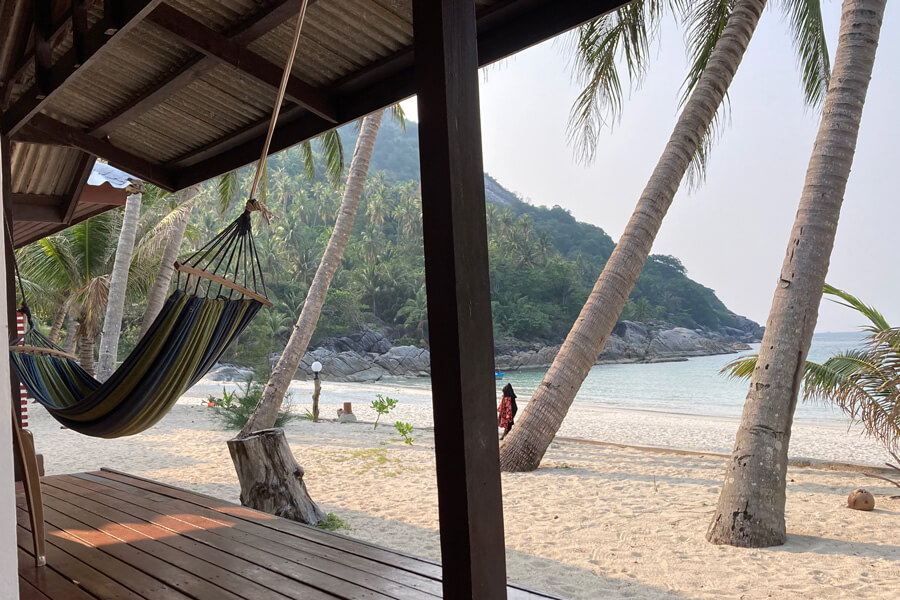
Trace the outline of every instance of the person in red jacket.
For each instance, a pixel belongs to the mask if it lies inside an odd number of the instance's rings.
[[[502,391],[503,396],[498,410],[499,415],[498,422],[499,427],[505,430],[501,438],[502,440],[509,433],[514,423],[514,418],[517,412],[516,395],[512,388],[511,384],[506,384]]]

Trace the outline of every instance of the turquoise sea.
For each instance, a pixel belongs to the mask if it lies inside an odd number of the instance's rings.
[[[597,365],[592,369],[578,393],[575,405],[644,410],[709,416],[740,417],[748,386],[746,382],[732,380],[719,374],[720,369],[737,357],[758,352],[759,344],[753,344],[750,351],[733,354],[692,358],[686,361],[661,363]],[[808,358],[819,363],[838,351],[860,346],[864,336],[857,332],[816,334]],[[497,383],[498,391],[506,383],[512,384],[518,396],[528,398],[540,383],[546,371],[542,370],[508,371]],[[800,403],[794,416],[798,420],[813,422],[847,422],[846,416],[833,408],[814,403]],[[430,385],[430,380],[424,378],[404,380],[405,385]]]

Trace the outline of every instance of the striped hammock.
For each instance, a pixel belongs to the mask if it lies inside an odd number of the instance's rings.
[[[265,296],[265,287],[250,227],[250,209],[183,263],[176,263],[177,273],[176,288],[149,329],[130,354],[108,380],[101,384],[34,327],[27,306],[23,306],[30,326],[24,336],[11,341],[10,356],[12,366],[31,395],[46,408],[55,419],[70,429],[92,437],[114,438],[137,434],[155,425],[172,407],[181,395],[208,372],[227,348],[244,330],[263,305],[272,306]]]

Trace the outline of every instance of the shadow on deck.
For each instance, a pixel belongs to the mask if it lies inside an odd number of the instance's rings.
[[[53,476],[42,478],[47,534],[47,566],[35,568],[29,521],[21,488],[17,488],[17,506],[20,592],[22,600],[94,600],[98,599],[233,600],[416,599],[441,598],[441,567],[436,563],[266,514],[213,498],[118,472],[106,471]],[[555,597],[510,584],[507,596],[512,600],[540,600]]]

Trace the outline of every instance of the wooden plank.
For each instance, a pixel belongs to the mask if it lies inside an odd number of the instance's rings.
[[[89,154],[105,158],[109,163],[153,184],[169,191],[175,191],[171,175],[164,169],[158,165],[114,146],[110,143],[90,136],[76,128],[65,124],[43,114],[38,114],[31,119],[30,124],[44,134],[56,140],[60,144],[78,148]]]
[[[417,81],[424,249],[429,331],[431,335],[431,371],[444,598],[506,599],[506,568],[495,400],[493,342],[478,89],[478,54],[474,0],[413,0],[416,77]]]
[[[283,74],[284,66],[275,65],[257,54],[232,42],[228,38],[182,12],[163,3],[149,15],[148,20],[165,29],[195,50],[237,69],[248,76],[272,87],[278,89]],[[319,90],[292,75],[288,81],[285,96],[333,124],[337,123],[338,118],[336,108],[331,100]]]
[[[20,575],[19,580],[19,600],[52,600],[45,595],[23,578]]]
[[[47,487],[47,503],[57,510],[73,517],[90,527],[108,532],[123,541],[181,567],[205,580],[248,600],[283,600],[296,597],[297,593],[310,591],[301,588],[296,582],[227,553],[151,523],[141,522],[122,512],[56,487]]]
[[[252,524],[226,519],[214,513],[214,518],[201,515],[199,508],[176,500],[165,505],[122,492],[85,479],[69,476],[58,476],[47,480],[47,485],[73,492],[83,497],[197,540],[298,580],[313,583],[306,571],[313,569],[393,598],[413,600],[429,596],[438,598],[441,586],[432,580],[351,556],[345,557],[336,552],[322,551],[322,546],[303,540],[294,546],[286,544],[287,535],[270,531]],[[333,586],[319,586],[334,591]]]
[[[80,199],[85,186],[93,168],[96,158],[93,154],[83,153],[80,157],[75,169],[75,174],[63,197],[63,223],[70,224],[74,216],[75,211]]]
[[[32,586],[40,591],[46,596],[55,600],[97,600],[96,596],[89,594],[75,585],[68,579],[62,576],[54,570],[43,567],[34,567],[33,562],[33,557],[20,547],[18,551],[19,576]],[[58,558],[61,563],[63,558],[55,556],[56,549],[51,547],[54,560]]]
[[[32,14],[33,18],[33,39],[35,63],[34,67],[35,83],[39,93],[45,95],[51,91],[51,77],[50,72],[52,64],[52,54],[51,37],[53,32],[52,23],[52,0],[33,0]]]
[[[88,25],[88,0],[71,0],[70,15],[72,25],[73,45],[76,61],[76,67],[79,67],[88,60],[90,53],[87,43]]]
[[[81,508],[46,495],[46,516],[48,522],[60,530],[65,531],[92,547],[156,579],[196,600],[256,600],[255,596],[249,594],[260,593],[259,598],[285,598],[274,593],[267,595],[264,588],[243,580],[226,570],[167,546],[136,531],[108,519],[100,518]],[[49,557],[50,565],[57,565],[58,557]],[[234,592],[246,591],[251,588],[246,595]]]
[[[41,111],[45,104],[63,90],[70,79],[78,70],[98,60],[108,48],[109,42],[129,31],[139,23],[143,17],[154,9],[163,0],[131,0],[121,3],[104,3],[122,5],[122,15],[128,18],[124,25],[111,23],[109,16],[105,15],[85,34],[85,42],[89,55],[87,59],[79,63],[74,47],[57,60],[49,70],[47,76],[48,81],[43,85],[36,84],[24,92],[20,98],[3,114],[2,129],[3,133],[10,135],[14,133]],[[112,36],[107,33],[114,30]]]
[[[76,356],[51,348],[38,347],[29,345],[16,345],[14,346],[9,346],[9,351],[19,353],[43,355],[53,356],[61,358],[65,358],[78,361]]]
[[[75,520],[69,521],[76,533],[71,533],[54,525],[49,526],[48,563],[45,569],[54,571],[69,582],[73,589],[82,589],[101,598],[122,598],[146,600],[185,600],[186,595],[92,545],[78,537],[87,533]],[[20,512],[17,517],[19,524],[17,536],[22,550],[30,551],[28,522],[20,507]],[[47,513],[60,522],[66,522],[66,517],[49,508]],[[59,598],[69,598],[62,594]]]
[[[184,501],[232,517],[257,524],[267,528],[305,538],[331,547],[338,550],[366,557],[387,565],[391,565],[438,579],[441,573],[440,565],[426,559],[415,557],[331,532],[325,532],[309,526],[279,518],[219,499],[191,492],[135,476],[107,469],[101,471],[76,475],[80,477],[89,477],[110,480]]]
[[[217,274],[190,265],[186,265],[176,261],[173,267],[178,271],[214,282],[236,291],[245,296],[258,301],[266,306],[271,307],[275,305],[265,297],[235,282]]]

